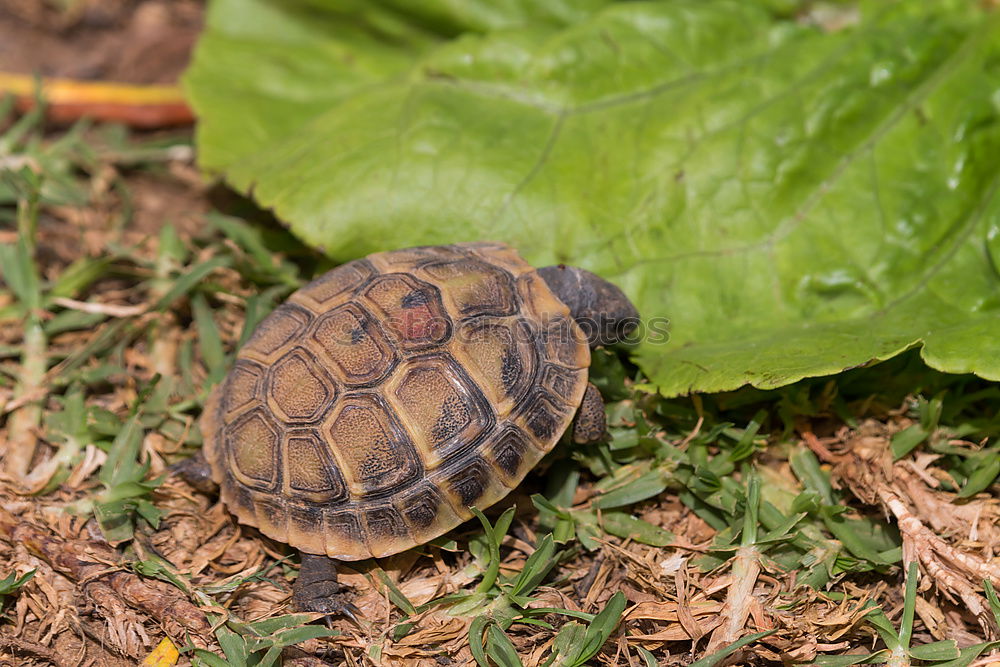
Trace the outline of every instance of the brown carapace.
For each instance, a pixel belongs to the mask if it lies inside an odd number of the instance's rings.
[[[590,355],[587,338],[537,271],[504,244],[473,243],[385,252],[343,265],[302,288],[264,320],[237,357],[235,368],[210,398],[204,418],[205,452],[225,503],[241,521],[304,552],[345,560],[386,556],[425,543],[471,517],[470,506],[485,508],[505,496],[558,441],[584,399]]]

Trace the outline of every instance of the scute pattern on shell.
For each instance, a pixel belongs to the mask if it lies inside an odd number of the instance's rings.
[[[206,454],[225,503],[241,521],[303,551],[348,560],[391,555],[433,539],[471,516],[469,506],[488,507],[512,490],[564,432],[584,396],[590,350],[567,310],[533,269],[510,247],[492,242],[406,249],[378,254],[340,266],[300,289],[263,321],[239,354],[233,370],[211,395],[202,420]]]

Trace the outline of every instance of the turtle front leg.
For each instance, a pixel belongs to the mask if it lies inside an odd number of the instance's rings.
[[[606,424],[605,406],[601,394],[595,385],[588,382],[582,402],[574,419],[572,435],[574,442],[581,444],[588,444],[598,442],[605,438],[607,433]]]
[[[344,615],[356,621],[359,610],[352,604],[343,599],[342,586],[337,580],[337,560],[324,556],[301,553],[301,564],[298,577],[292,587],[292,606],[299,612],[316,612],[334,615]]]

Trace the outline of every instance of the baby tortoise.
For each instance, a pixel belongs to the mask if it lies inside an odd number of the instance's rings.
[[[186,478],[217,483],[223,501],[240,521],[303,552],[292,601],[299,610],[332,613],[352,611],[337,595],[335,561],[390,556],[434,539],[472,516],[470,507],[486,508],[504,497],[556,443],[572,421],[576,442],[594,442],[605,436],[604,406],[598,390],[587,379],[591,347],[618,342],[638,324],[637,310],[617,287],[582,269],[560,266],[533,269],[511,247],[496,243],[470,243],[384,252],[339,266],[296,292],[261,323],[237,357],[233,370],[210,396],[201,423],[206,461],[198,456],[181,467]]]

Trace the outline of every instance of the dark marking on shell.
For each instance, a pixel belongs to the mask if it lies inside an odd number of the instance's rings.
[[[549,364],[545,367],[542,374],[541,384],[552,393],[556,397],[565,398],[569,396],[577,385],[577,377],[576,372],[557,366]]]
[[[436,443],[442,443],[453,437],[469,423],[470,417],[468,408],[456,393],[447,398],[441,407],[441,411],[431,431],[431,435]]]
[[[326,525],[328,530],[341,538],[355,542],[361,542],[363,539],[363,533],[357,516],[352,511],[341,511],[343,512],[326,513]]]
[[[367,510],[364,515],[370,538],[399,538],[407,535],[407,530],[402,518],[395,508],[388,506],[377,506]]]
[[[401,301],[401,306],[407,309],[414,308],[428,304],[430,301],[426,293],[420,290],[414,290],[404,296]]]
[[[493,454],[495,462],[502,472],[510,479],[516,478],[529,446],[524,435],[515,427],[510,427],[499,436],[493,448]]]
[[[564,419],[564,412],[553,399],[543,392],[538,391],[529,399],[526,417],[526,421],[529,428],[539,441],[549,441],[561,435],[560,428]]]
[[[516,388],[524,369],[523,361],[517,353],[515,349],[507,348],[504,352],[502,360],[501,373],[501,380],[503,384],[505,392],[508,396],[512,395]]]
[[[438,513],[437,506],[429,503],[420,503],[406,508],[404,511],[408,519],[417,526],[423,528],[427,528],[432,524]]]
[[[451,487],[461,500],[464,507],[472,507],[484,494],[489,485],[489,474],[486,468],[478,458],[474,458],[472,461],[468,461],[450,476],[449,482]]]
[[[234,497],[232,499],[234,505],[241,508],[246,512],[250,512],[254,511],[253,493],[248,488],[239,483],[234,480],[234,483],[226,485],[233,490]]]
[[[324,529],[323,524],[324,515],[322,507],[314,504],[303,505],[295,504],[288,505],[289,522],[304,533],[322,533]]]

